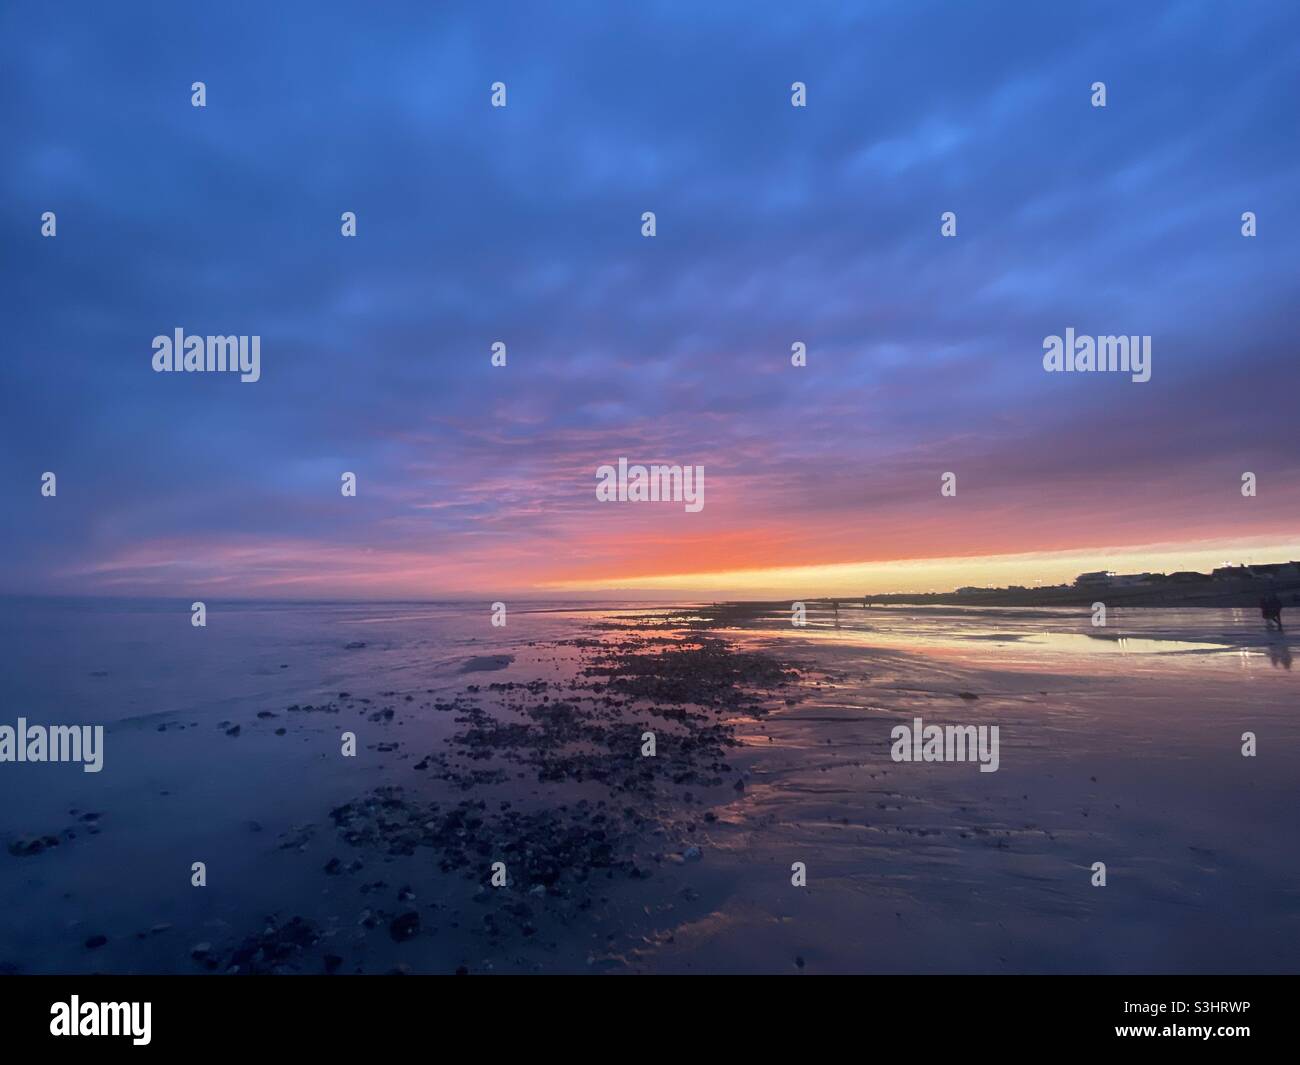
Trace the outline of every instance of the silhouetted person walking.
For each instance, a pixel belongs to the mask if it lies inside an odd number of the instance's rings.
[[[1281,616],[1283,605],[1279,597],[1274,593],[1270,593],[1267,599],[1267,602],[1272,621],[1275,623],[1279,632],[1283,631]]]
[[[1279,632],[1283,631],[1281,619],[1282,602],[1275,593],[1260,597],[1259,606],[1267,628],[1271,629],[1275,623]]]

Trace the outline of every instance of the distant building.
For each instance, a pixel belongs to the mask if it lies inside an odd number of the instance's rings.
[[[1075,579],[1074,586],[1083,587],[1109,586],[1117,575],[1114,571],[1095,571],[1081,574]]]
[[[1284,579],[1290,580],[1300,578],[1300,563],[1291,561],[1285,563],[1254,565],[1247,567],[1253,577],[1273,580]]]
[[[1212,578],[1215,580],[1245,580],[1250,579],[1252,575],[1248,567],[1244,565],[1237,565],[1235,566],[1226,566],[1215,568],[1212,572]]]
[[[1195,571],[1177,571],[1168,575],[1166,580],[1172,583],[1200,583],[1212,581],[1214,578],[1209,575]]]
[[[1112,574],[1111,585],[1119,587],[1126,587],[1139,586],[1150,582],[1155,575],[1148,573],[1140,573],[1138,574],[1128,574],[1120,575]]]

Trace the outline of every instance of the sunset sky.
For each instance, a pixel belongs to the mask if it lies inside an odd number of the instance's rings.
[[[0,307],[3,318],[1,591],[69,594],[327,597],[792,596],[1067,580],[1084,569],[1167,570],[1300,558],[1300,280],[1300,8],[1293,4],[968,4],[906,3],[361,5],[6,5],[0,11]],[[261,335],[261,379],[151,372],[152,337],[174,331]],[[1152,379],[1043,372],[1042,338],[1065,332],[1152,335]],[[597,502],[596,467],[620,459],[704,466],[705,505]],[[791,82],[807,82],[808,107],[790,107]],[[357,212],[358,237],[340,236],[341,212]],[[942,212],[957,212],[958,236],[939,237]],[[507,83],[508,107],[490,107],[492,82]],[[641,237],[641,212],[657,212],[658,236]],[[1241,236],[1241,212],[1257,213],[1259,236]],[[342,472],[357,473],[357,498],[340,496]],[[190,106],[193,81],[207,83],[207,108]],[[43,211],[57,213],[57,238],[40,236]],[[57,497],[41,498],[42,472],[57,473]],[[508,346],[507,367],[488,364],[493,341]],[[808,366],[789,365],[794,341],[808,344]],[[1107,83],[1108,107],[1089,106],[1096,80]],[[1258,496],[1242,498],[1242,472],[1258,475]],[[940,497],[943,472],[957,473],[957,496]]]

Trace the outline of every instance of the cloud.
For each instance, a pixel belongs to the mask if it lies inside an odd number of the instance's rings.
[[[8,326],[0,475],[14,514],[0,528],[13,590],[181,592],[197,580],[256,593],[414,587],[424,594],[768,567],[998,554],[1273,533],[1291,519],[1299,451],[1289,403],[1298,379],[1289,309],[1295,305],[1295,63],[1275,42],[1294,38],[1300,16],[1285,8],[1147,10],[1119,3],[1045,12],[1034,5],[808,5],[797,8],[665,3],[630,9],[513,5],[503,14],[466,5],[244,6],[135,12],[9,6],[0,16],[0,282]],[[595,503],[594,468],[621,456],[705,465],[709,500],[699,516]],[[262,335],[263,379],[255,385],[149,372],[150,338],[176,328]],[[1153,335],[1154,375],[1149,385],[1041,373],[1041,338],[1065,329]],[[937,474],[960,472],[962,518],[938,509]],[[1262,494],[1245,509],[1233,486],[1244,468],[1261,473]],[[42,471],[59,472],[58,501],[38,497]],[[1259,213],[1259,238],[1237,235],[1242,210]],[[1087,106],[1094,79],[1109,82],[1109,107]],[[58,239],[39,237],[41,211],[58,211]],[[809,108],[789,107],[791,81],[809,83]],[[488,85],[506,80],[510,106],[491,109]],[[208,82],[209,107],[189,107],[191,81]],[[938,237],[942,211],[958,212],[958,238]],[[358,238],[339,237],[341,211],[358,212]],[[343,470],[359,475],[355,501],[337,494]],[[640,237],[641,211],[657,211],[659,236]],[[808,344],[809,366],[788,365],[794,340]],[[505,370],[487,364],[495,340],[510,350]]]

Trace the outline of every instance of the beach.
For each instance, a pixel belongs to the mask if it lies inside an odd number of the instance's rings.
[[[207,627],[192,628],[184,601],[10,600],[2,636],[12,695],[4,722],[104,726],[102,765],[5,764],[0,783],[0,967],[19,973],[956,972],[987,973],[1294,972],[1300,967],[1297,678],[1292,635],[1266,634],[1256,612],[1224,609],[1116,609],[1099,629],[1084,609],[819,606],[797,627],[787,611],[745,606],[511,603],[506,626],[492,626],[490,603],[208,603]],[[890,731],[916,723],[997,727],[1001,746],[995,773],[966,762],[894,761]]]

